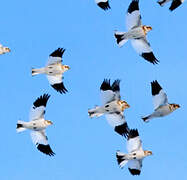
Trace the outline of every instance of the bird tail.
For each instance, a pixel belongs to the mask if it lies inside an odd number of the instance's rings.
[[[38,74],[42,74],[45,73],[45,68],[41,68],[37,69],[32,68],[32,73],[31,71],[32,75],[33,76],[34,76]]]
[[[169,1],[165,0],[160,0],[162,1],[157,1],[157,3],[161,6],[163,6]]]
[[[94,117],[99,117],[104,114],[101,110],[102,109],[98,106],[97,105],[94,109],[90,109],[88,110],[88,114],[91,118]]]
[[[24,121],[22,121],[18,120],[16,130],[18,132],[22,132],[23,131],[27,129],[24,127]]]
[[[119,166],[121,167],[119,168],[123,168],[126,164],[128,161],[128,155],[119,151],[117,151],[116,154],[117,161]]]
[[[115,34],[114,34],[118,45],[120,46],[118,47],[122,47],[128,40],[128,39],[125,32],[117,32],[116,30]]]
[[[149,116],[142,117],[142,120],[145,122],[149,122],[149,120],[153,117],[151,115],[147,115]]]

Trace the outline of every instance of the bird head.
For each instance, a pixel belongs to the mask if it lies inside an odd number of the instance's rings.
[[[169,104],[169,107],[171,111],[173,111],[181,107],[179,106],[181,105],[177,104],[172,103],[174,104]]]
[[[152,153],[152,151],[145,150],[144,153],[145,157],[146,156],[154,155]]]
[[[150,30],[151,32],[152,28],[151,26],[145,26],[144,24],[143,28],[145,36]]]
[[[10,48],[6,47],[4,47],[4,51],[6,52],[10,52],[11,51]]]
[[[70,69],[71,68],[67,65],[62,65],[62,70],[63,68],[64,72]]]
[[[49,120],[45,120],[45,124],[48,126],[53,124],[53,122]]]
[[[118,103],[120,106],[122,111],[123,111],[131,106],[125,101],[119,100]]]

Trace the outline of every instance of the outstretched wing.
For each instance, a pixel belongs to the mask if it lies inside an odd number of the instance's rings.
[[[131,174],[134,175],[140,175],[142,166],[142,160],[132,160],[128,161],[128,168]]]
[[[138,39],[132,39],[131,41],[132,45],[137,53],[141,56],[146,60],[154,64],[157,64],[159,62],[154,55],[149,43],[147,42],[146,38],[142,38]]]
[[[43,131],[31,131],[31,137],[34,144],[36,145],[37,149],[45,154],[50,156],[54,156],[55,153],[52,150],[49,144],[48,145],[48,140],[46,135],[45,134],[45,130],[41,130]]]
[[[112,126],[117,133],[121,135],[126,137],[129,131],[129,129],[126,121],[125,118],[122,113],[110,113],[105,115],[108,123]]]
[[[62,81],[62,74],[58,75],[52,75],[54,76],[47,75],[47,78],[50,84],[56,91],[62,93],[60,94],[68,92],[64,85],[64,83]]]
[[[131,129],[128,134],[127,147],[127,151],[130,153],[134,151],[142,149],[142,144],[141,140],[139,136],[138,130],[136,129]]]
[[[140,26],[141,24],[141,17],[139,9],[139,0],[132,0],[132,1],[128,8],[126,18],[126,26],[128,30],[132,29],[134,27]]]
[[[103,9],[103,10],[107,10],[111,8],[109,4],[109,1],[107,0],[95,0],[95,1],[99,7]]]
[[[155,81],[151,82],[152,95],[153,101],[154,109],[156,109],[160,106],[163,105],[168,104],[168,101],[166,93],[164,92],[162,88],[157,81],[156,79]]]
[[[48,59],[47,64],[48,65],[60,63],[62,62],[62,58],[63,54],[65,51],[65,49],[61,48],[59,48],[50,54]]]
[[[100,88],[101,92],[101,99],[103,104],[109,103],[110,102],[114,100],[119,100],[120,98],[120,88],[119,83],[120,85],[120,80],[118,80],[118,79],[114,81],[112,85],[110,85],[110,79],[104,79],[104,80]]]
[[[32,108],[31,106],[30,115],[30,121],[36,120],[40,118],[43,118],[44,117],[46,105],[48,100],[50,96],[51,95],[45,94],[42,96],[41,96],[38,98],[37,99],[33,104]]]

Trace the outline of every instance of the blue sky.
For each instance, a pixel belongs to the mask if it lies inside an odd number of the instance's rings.
[[[0,56],[1,75],[0,102],[1,110],[0,116],[1,122],[1,180],[29,180],[33,179],[52,180],[62,179],[73,180],[94,180],[135,179],[144,180],[148,178],[152,180],[163,179],[182,179],[186,177],[184,173],[187,168],[187,159],[185,152],[187,148],[186,131],[187,86],[186,81],[187,74],[186,47],[186,38],[187,26],[185,20],[186,14],[185,3],[172,13],[168,10],[169,4],[162,8],[154,1],[139,1],[143,24],[150,25],[154,28],[148,35],[148,39],[160,64],[155,66],[142,59],[134,50],[129,42],[121,48],[117,47],[114,37],[114,30],[125,31],[125,16],[130,0],[110,0],[112,9],[106,12],[96,6],[94,0],[54,0],[28,1],[18,0],[16,1],[2,1],[0,8],[1,16],[0,43],[11,48],[11,53]],[[154,155],[144,159],[141,176],[137,177],[131,176],[126,167],[122,170],[118,167],[115,156],[116,150],[126,151],[126,141],[117,134],[113,130],[107,123],[104,117],[90,119],[87,114],[88,109],[101,104],[99,88],[104,78],[121,79],[121,96],[132,106],[125,111],[126,120],[131,128],[138,128],[143,144],[144,149],[152,150]],[[31,140],[29,131],[17,134],[15,129],[17,120],[28,121],[30,107],[37,97],[48,92],[51,96],[47,105],[45,118],[53,121],[54,125],[47,129],[47,133],[51,147],[57,155],[53,157],[49,157],[37,151]],[[64,83],[69,93],[61,95],[50,87],[45,76],[41,75],[31,78],[31,68],[44,66],[50,53],[59,47],[67,48],[64,54],[64,64],[68,64],[72,68],[65,75]],[[170,102],[179,103],[181,107],[169,116],[153,120],[149,123],[145,124],[140,117],[153,111],[150,82],[157,79],[167,94]]]

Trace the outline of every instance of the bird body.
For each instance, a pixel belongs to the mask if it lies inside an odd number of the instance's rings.
[[[3,54],[7,53],[11,51],[10,48],[6,47],[4,47],[1,43],[0,46],[0,55]]]
[[[111,80],[104,79],[103,83],[102,83],[100,88],[101,94],[102,103],[103,105],[99,107],[100,106],[97,106],[93,109],[88,110],[88,113],[90,117],[98,117],[104,115],[105,115],[107,121],[114,129],[117,133],[125,137],[129,129],[127,123],[123,114],[123,112],[125,109],[130,107],[127,103],[127,102],[121,100],[120,93],[120,88],[119,86],[120,80],[115,80],[111,86],[110,81]]]
[[[125,101],[119,100],[114,100],[114,101],[107,103],[105,105],[98,107],[100,106],[96,106],[96,108],[88,110],[89,116],[92,117],[96,117],[94,116],[98,117],[104,114],[111,113],[119,113],[119,114],[125,110],[125,108],[128,108],[129,106]]]
[[[129,38],[131,41],[131,43],[136,52],[146,60],[154,64],[156,64],[159,62],[154,55],[150,46],[150,44],[147,40],[146,38],[147,32],[148,32],[153,29],[152,28],[151,26],[142,25],[140,12],[139,9],[139,0],[132,0],[128,8],[126,18],[126,25],[128,32],[124,33],[125,32],[120,32],[116,31],[114,35],[115,35],[116,40],[119,47],[122,47],[127,41]]]
[[[37,149],[47,155],[52,156],[55,154],[48,143],[48,139],[46,135],[45,134],[45,129],[49,126],[53,124],[51,121],[47,120],[44,119],[45,109],[47,102],[50,96],[48,94],[44,94],[43,96],[38,97],[31,108],[30,115],[30,121],[28,122],[20,121],[20,119],[17,123],[17,129],[16,127],[17,132],[20,132],[29,129],[27,130],[31,130],[31,137],[33,142],[37,147]]]
[[[64,72],[65,72],[71,68],[67,65],[63,65],[62,62],[62,56],[65,51],[66,50],[62,48],[58,48],[58,49],[51,53],[49,56],[46,66],[41,68],[36,69],[32,68],[32,76],[34,76],[40,74],[46,74],[47,76],[47,78],[51,86],[58,92],[62,93],[66,93],[67,91],[67,90],[64,85],[62,80]]]
[[[127,148],[128,154],[122,153],[124,152],[117,151],[116,154],[117,161],[121,169],[122,168],[128,163],[128,168],[131,174],[134,175],[140,175],[142,166],[142,162],[145,157],[151,155],[152,155],[152,153],[151,151],[143,150],[142,145],[141,139],[140,139],[138,131],[136,129],[132,129],[128,132],[127,137],[128,137],[127,144]]]
[[[173,104],[168,103],[167,95],[166,94],[163,90],[162,88],[157,81],[153,81],[152,83],[151,81],[152,97],[153,97],[154,111],[153,113],[147,116],[143,117],[142,118],[144,122],[148,122],[150,119],[154,118],[163,117],[170,114],[171,113],[180,107],[178,104],[171,103]]]

